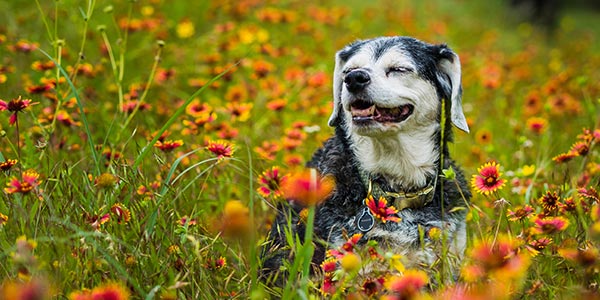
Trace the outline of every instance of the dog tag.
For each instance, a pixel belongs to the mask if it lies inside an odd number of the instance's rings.
[[[357,226],[359,230],[363,232],[367,232],[371,230],[373,228],[374,224],[375,223],[374,218],[370,211],[369,207],[365,207],[359,217],[357,221]]]

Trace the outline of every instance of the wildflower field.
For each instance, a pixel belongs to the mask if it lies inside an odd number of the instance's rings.
[[[390,1],[271,1],[249,0],[203,1],[49,0],[21,1],[0,1],[0,161],[0,299],[265,299],[282,297],[296,299],[600,299],[600,19],[599,11],[568,6],[552,28],[542,28],[521,18],[503,1]],[[332,76],[335,51],[354,40],[389,35],[409,35],[431,43],[447,43],[460,57],[462,64],[463,106],[472,133],[456,132],[451,154],[471,180],[472,201],[461,208],[467,212],[468,246],[456,281],[405,267],[401,256],[371,243],[367,249],[354,247],[359,236],[349,237],[343,251],[337,250],[312,277],[298,268],[281,289],[258,281],[259,253],[275,215],[275,206],[286,198],[284,185],[311,179],[303,166],[315,151],[334,131],[326,124],[332,108]],[[362,272],[360,266],[374,260],[390,267],[379,273]],[[306,259],[307,247],[293,238],[289,243],[297,259]],[[423,233],[442,243],[444,234],[442,229]],[[295,186],[295,193],[311,192]],[[452,181],[452,169],[444,173]]]

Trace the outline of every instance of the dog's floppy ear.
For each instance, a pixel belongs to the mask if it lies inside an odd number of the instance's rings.
[[[342,113],[341,94],[343,86],[341,85],[343,84],[342,67],[343,63],[340,54],[343,50],[336,53],[335,58],[335,65],[333,75],[333,110],[328,122],[328,126],[334,127],[338,126],[340,121],[339,118],[339,114]]]
[[[469,130],[462,108],[461,97],[462,99],[461,72],[460,60],[457,54],[456,54],[446,46],[442,45],[439,49],[440,60],[438,62],[438,66],[439,70],[447,75],[450,81],[451,89],[451,121],[455,126],[468,134]]]

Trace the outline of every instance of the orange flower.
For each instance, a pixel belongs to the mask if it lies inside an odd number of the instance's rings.
[[[268,102],[266,105],[269,110],[276,111],[280,111],[284,109],[287,104],[287,100],[283,98],[278,98]]]
[[[13,299],[17,300],[36,299],[51,299],[52,295],[52,290],[50,285],[44,280],[35,278],[25,282],[11,281],[6,281],[0,284],[0,299]]]
[[[481,83],[485,87],[491,89],[495,89],[499,87],[501,83],[501,74],[502,70],[499,66],[491,62],[485,66],[480,70]]]
[[[227,157],[228,158],[232,157],[234,150],[234,146],[231,144],[227,142],[223,141],[209,141],[207,147],[206,145],[206,149],[212,153],[217,157],[219,161]]]
[[[250,113],[253,107],[253,103],[230,102],[226,106],[227,111],[231,114],[232,118],[234,121],[236,120],[240,122],[244,122],[248,120],[250,117]]]
[[[421,289],[425,287],[429,283],[427,274],[423,271],[419,270],[408,270],[401,276],[393,276],[387,280],[385,284],[388,289],[403,296],[402,299],[410,299],[417,295]]]
[[[530,260],[528,255],[518,251],[519,247],[518,241],[513,238],[501,235],[497,239],[494,244],[490,241],[486,240],[476,242],[470,252],[470,256],[472,260],[471,264],[465,266],[462,271],[463,277],[468,281],[475,281],[486,276],[508,280],[509,279],[519,279],[519,276],[526,274],[525,270],[529,267]]]
[[[8,160],[1,162],[0,163],[0,171],[7,171],[11,169],[18,161],[19,160],[13,159],[8,159]]]
[[[19,41],[15,43],[15,44],[8,47],[11,51],[13,51],[25,53],[29,53],[35,50],[39,47],[38,43],[31,42],[24,40],[19,40]]]
[[[572,152],[576,153],[581,156],[586,156],[589,151],[589,144],[586,142],[582,141],[578,141],[573,144],[570,150],[570,152]]]
[[[230,87],[227,91],[225,95],[225,100],[227,100],[227,102],[236,102],[238,103],[247,100],[248,96],[248,88],[243,85],[235,85]]]
[[[31,67],[33,70],[40,71],[44,71],[53,69],[55,67],[55,63],[52,61],[43,62],[39,61],[36,61],[32,63]]]
[[[55,117],[57,121],[66,126],[80,126],[81,124],[81,122],[76,121],[72,118],[70,114],[63,110],[59,110],[56,114]]]
[[[492,133],[490,130],[482,128],[476,132],[475,137],[476,142],[481,145],[486,145],[490,143],[492,139]]]
[[[268,160],[274,160],[277,153],[282,148],[279,144],[275,142],[263,141],[261,146],[258,146],[254,148],[255,152],[262,158]]]
[[[199,99],[195,98],[185,109],[186,113],[192,117],[196,118],[201,116],[208,112],[212,112],[213,110],[211,106],[209,104],[205,103],[201,103]]]
[[[583,249],[559,249],[558,252],[561,256],[571,261],[577,262],[582,266],[587,267],[592,266],[598,262],[599,258],[599,249],[592,247],[588,247]]]
[[[525,206],[519,208],[514,211],[513,211],[509,209],[507,213],[507,216],[510,221],[522,221],[526,219],[530,216],[531,216],[534,210],[531,206],[527,205],[523,205]]]
[[[120,203],[117,203],[112,206],[110,210],[116,217],[118,223],[120,224],[129,222],[131,218],[131,212],[124,205]]]
[[[330,177],[321,177],[315,169],[309,169],[302,172],[297,173],[291,176],[283,185],[281,189],[283,192],[284,196],[291,200],[296,201],[306,206],[316,205],[326,199],[334,189],[335,181]]]
[[[550,105],[550,112],[555,115],[563,115],[567,113],[575,114],[581,111],[580,103],[571,95],[567,93],[562,93],[562,94],[551,96],[547,101]]]
[[[284,160],[285,164],[291,168],[293,167],[297,167],[303,164],[303,158],[301,155],[295,154],[287,154],[284,156]]]
[[[570,161],[573,158],[578,156],[578,154],[579,153],[570,151],[571,152],[563,153],[562,153],[552,158],[553,161],[557,163],[562,163]]]
[[[254,70],[254,74],[256,78],[264,78],[268,74],[275,69],[274,65],[266,61],[258,60],[253,63],[252,67]]]
[[[542,219],[538,217],[535,221],[535,227],[531,229],[533,233],[540,234],[552,234],[557,233],[563,231],[568,227],[569,223],[568,219],[561,217],[548,217]]]
[[[380,197],[377,203],[371,194],[365,199],[365,203],[371,212],[373,216],[379,219],[384,223],[388,221],[395,222],[400,222],[401,220],[396,214],[398,213],[397,209],[393,206],[388,206],[387,201],[384,197]]]
[[[126,300],[130,298],[129,290],[122,285],[117,283],[110,283],[97,287],[92,290],[85,290],[74,292],[69,295],[69,300]]]
[[[159,84],[163,83],[170,79],[174,77],[176,72],[175,71],[173,68],[169,69],[164,69],[160,68],[156,71],[155,80],[158,84]]]
[[[548,121],[544,118],[536,117],[532,117],[526,120],[526,127],[532,132],[538,135],[539,135],[543,134],[546,130],[548,125]]]
[[[347,252],[352,252],[354,248],[362,237],[363,236],[361,233],[357,233],[355,234],[347,240],[347,242],[342,245],[341,249],[342,249]]]
[[[478,174],[473,175],[471,183],[472,187],[478,192],[485,195],[488,195],[492,193],[501,189],[506,182],[506,180],[499,178],[502,174],[499,170],[500,166],[495,162],[488,162],[481,166],[478,170]]]
[[[15,177],[14,177],[7,183],[7,187],[4,189],[6,193],[10,194],[17,193],[26,194],[39,185],[39,173],[30,170],[23,172],[21,181]]]
[[[525,100],[525,111],[524,109],[525,114],[529,116],[534,115],[540,112],[543,107],[543,104],[540,93],[537,91],[531,91],[526,95]]]
[[[329,77],[326,73],[321,71],[316,73],[312,75],[307,79],[307,83],[309,87],[313,87],[314,88],[322,86],[326,83],[329,78]]]

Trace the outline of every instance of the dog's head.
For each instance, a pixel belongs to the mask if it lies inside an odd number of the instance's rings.
[[[465,132],[469,130],[461,107],[461,68],[458,56],[445,45],[431,45],[409,37],[384,37],[351,43],[336,54],[333,92],[334,104],[333,112],[329,120],[329,125],[335,127],[343,123],[350,132],[366,136],[373,136],[406,130],[415,130],[419,127],[438,122],[441,104],[444,98],[450,103],[449,119],[457,127]]]

